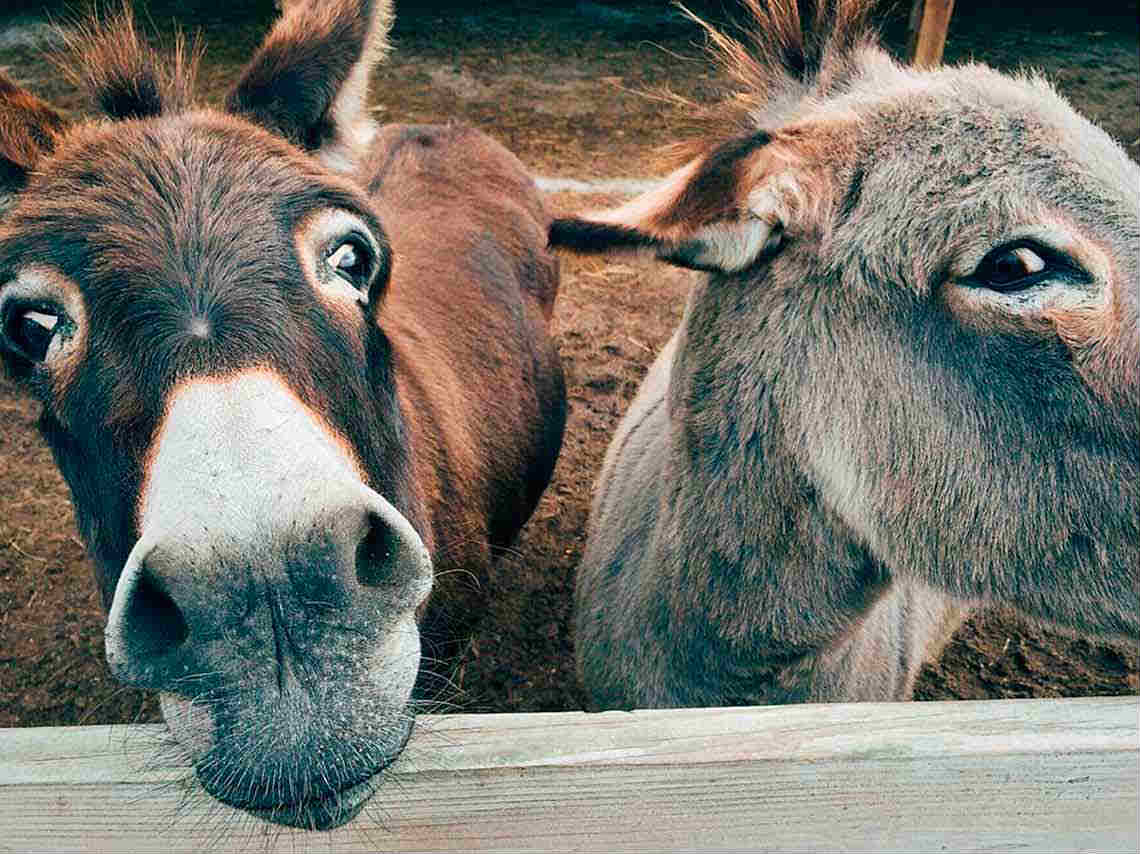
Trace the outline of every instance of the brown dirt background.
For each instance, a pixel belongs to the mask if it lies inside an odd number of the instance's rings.
[[[722,80],[702,57],[699,33],[666,3],[552,3],[487,0],[476,7],[461,2],[399,3],[393,58],[375,77],[373,101],[382,121],[435,122],[457,119],[482,127],[502,141],[538,174],[577,178],[651,176],[654,148],[671,140],[686,122],[683,108],[642,94],[664,87],[696,100],[712,96]],[[609,437],[654,354],[678,320],[690,281],[688,273],[644,264],[607,264],[567,259],[555,326],[568,380],[571,411],[563,452],[551,487],[487,590],[486,615],[453,673],[455,707],[468,711],[543,711],[581,708],[583,699],[574,674],[570,620],[574,572],[583,544],[590,489]],[[103,662],[102,619],[88,562],[74,528],[67,491],[34,427],[37,409],[0,378],[0,726],[88,724],[159,719],[154,698],[111,682]],[[1135,159],[1140,153],[1140,63],[1137,4],[1104,2],[1055,8],[1025,1],[996,10],[976,0],[959,0],[946,49],[949,63],[974,58],[1005,69],[1037,67],[1083,112],[1111,132]],[[1140,693],[1137,647],[1101,645],[1028,624],[1013,613],[990,611],[962,627],[938,662],[924,668],[917,690],[918,699],[1026,697]],[[200,29],[211,47],[201,80],[204,99],[216,102],[273,15],[272,2],[222,4],[155,0],[146,11],[160,35],[169,35],[172,18],[189,31]],[[44,61],[33,36],[44,5],[8,0],[0,14],[0,68],[75,115],[83,103]],[[898,53],[905,34],[905,8],[882,19],[888,44]],[[562,212],[613,199],[560,193],[550,203]],[[725,21],[731,3],[691,3],[693,9]]]

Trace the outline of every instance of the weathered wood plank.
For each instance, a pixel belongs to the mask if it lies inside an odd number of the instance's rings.
[[[933,68],[941,62],[955,0],[914,0],[909,21],[908,56],[909,62],[919,68]]]
[[[323,835],[276,829],[216,804],[185,782],[188,769],[161,763],[161,727],[106,727],[0,730],[0,851],[340,851],[478,848],[612,850],[689,847],[779,850],[970,850],[987,849],[1137,851],[1140,774],[1140,704],[1136,697],[1068,700],[830,705],[598,714],[466,715],[423,718],[407,751],[365,813],[348,827]]]

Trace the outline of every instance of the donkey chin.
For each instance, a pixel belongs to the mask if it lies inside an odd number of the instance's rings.
[[[195,639],[172,645],[169,630],[149,634],[143,623],[155,615],[169,627],[173,614],[162,611],[163,596],[148,579],[131,587],[131,566],[125,572],[128,605],[112,611],[107,634],[108,659],[113,673],[123,682],[160,688],[161,708],[180,755],[191,763],[204,790],[220,801],[276,823],[316,830],[331,829],[352,819],[377,789],[378,776],[403,750],[413,729],[412,694],[420,663],[420,639],[413,604],[424,596],[402,596],[404,606],[395,608],[390,596],[366,605],[339,602],[325,590],[317,607],[311,591],[288,584],[241,584],[258,588],[243,611],[233,608],[213,627],[200,618],[193,621]],[[133,629],[129,635],[118,631],[122,625]]]
[[[274,823],[315,830],[330,830],[353,819],[377,790],[382,772],[402,751],[412,731],[414,717],[406,708],[418,664],[417,638],[413,626],[404,638],[390,641],[408,649],[392,650],[400,666],[379,667],[362,673],[353,681],[329,680],[318,690],[302,685],[296,676],[287,676],[285,685],[246,684],[207,703],[170,693],[160,694],[163,716],[179,748],[193,764],[197,778],[206,791],[220,801]]]

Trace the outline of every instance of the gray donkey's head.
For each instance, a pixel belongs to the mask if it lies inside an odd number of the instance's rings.
[[[694,479],[750,476],[729,460],[760,448],[770,477],[776,459],[786,462],[785,490],[824,508],[850,539],[895,577],[911,577],[959,598],[1010,601],[1031,615],[1094,633],[1138,635],[1140,584],[1140,170],[1108,135],[1078,115],[1043,79],[1004,75],[976,63],[924,73],[898,65],[868,35],[866,2],[811,3],[815,21],[808,27],[793,2],[745,0],[756,26],[746,45],[709,30],[740,92],[721,108],[719,125],[658,188],[620,208],[554,223],[551,243],[581,252],[649,251],[665,262],[709,272],[691,298],[673,359],[667,399],[678,434],[672,446]],[[760,507],[749,524],[780,528],[785,510]],[[754,478],[742,487],[762,491],[768,482]]]

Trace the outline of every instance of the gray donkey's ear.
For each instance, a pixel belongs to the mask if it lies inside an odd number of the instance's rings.
[[[52,107],[19,86],[6,75],[0,71],[0,214],[4,211],[26,184],[29,175],[36,167],[40,160],[54,150],[57,138],[65,129],[65,121]]]
[[[785,230],[797,225],[798,218],[806,212],[805,197],[813,180],[804,166],[804,159],[797,151],[797,140],[760,132],[724,143],[675,171],[652,190],[618,208],[554,221],[549,232],[550,246],[585,254],[599,254],[617,251],[649,251],[661,260],[680,266],[709,271],[738,272],[778,248]]]
[[[331,168],[343,171],[351,169],[376,130],[366,107],[370,70],[386,55],[393,16],[391,0],[287,0],[282,15],[243,72],[241,78],[227,97],[226,108],[314,153]]]

